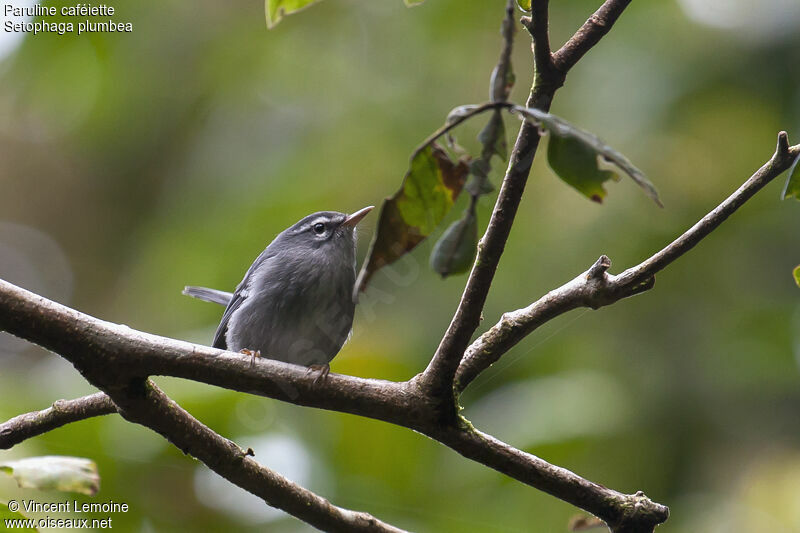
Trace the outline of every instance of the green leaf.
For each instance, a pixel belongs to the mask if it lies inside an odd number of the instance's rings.
[[[453,274],[462,273],[468,271],[472,265],[477,251],[477,219],[473,209],[467,209],[460,219],[452,223],[445,231],[435,245],[430,256],[430,265],[432,269],[443,277]]]
[[[265,9],[267,26],[270,30],[277,25],[285,15],[289,15],[304,9],[321,0],[265,0]]]
[[[362,292],[373,274],[379,269],[395,261],[415,247],[433,231],[450,210],[462,189],[468,173],[468,164],[463,160],[453,163],[444,150],[435,145],[425,147],[414,155],[401,187],[395,194],[384,201],[379,215],[378,226],[365,262],[361,270],[356,284],[357,292]]]
[[[266,20],[268,29],[272,29],[281,21],[284,16],[293,14],[304,9],[322,0],[265,0],[265,8]],[[412,7],[422,3],[426,0],[404,0],[406,7]]]
[[[0,524],[6,525],[8,520],[15,520],[20,521],[18,524],[26,520],[26,517],[17,511],[11,511],[8,507],[8,503],[0,501]],[[19,526],[12,529],[15,531],[39,531],[34,527],[27,527]],[[6,530],[10,530],[13,528],[9,527]]]
[[[599,169],[597,162],[597,155],[595,151],[575,137],[570,135],[562,136],[553,132],[549,138],[548,151],[548,162],[555,173],[564,181],[595,202],[601,203],[607,194],[603,184],[607,180],[617,178],[613,171]]]
[[[793,273],[794,279],[797,285],[800,287],[800,265],[799,265],[793,269]]]
[[[788,178],[782,193],[782,199],[786,199],[791,197],[800,200],[800,156],[798,156],[793,163],[790,169]]]
[[[10,474],[21,488],[33,488],[43,490],[57,490],[67,492],[75,492],[94,496],[99,489],[99,477],[96,464],[89,459],[65,456],[40,456],[5,462],[0,464],[0,471]]]
[[[601,183],[616,176],[616,172],[608,170],[610,167],[625,174],[641,187],[644,191],[658,206],[663,207],[656,189],[643,173],[624,156],[606,144],[595,135],[580,129],[561,118],[534,108],[516,106],[511,110],[551,135],[550,141],[551,146],[555,140],[555,147],[548,147],[548,157],[550,165],[560,178],[593,200],[601,202],[606,193]],[[569,161],[572,156],[577,161]]]
[[[322,0],[265,0],[265,8],[266,20],[268,29],[272,29],[281,21],[284,16],[293,14],[304,9]],[[404,0],[406,7],[412,7],[422,3],[426,0]]]
[[[522,11],[530,12],[532,8],[532,0],[517,0],[517,3],[520,9],[524,10]]]

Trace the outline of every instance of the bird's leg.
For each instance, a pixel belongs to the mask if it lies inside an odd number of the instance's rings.
[[[252,357],[250,366],[252,367],[254,366],[255,358],[257,357],[261,357],[261,353],[260,350],[255,350],[255,351],[247,349],[243,349],[238,352],[246,355],[250,355]]]
[[[330,372],[330,365],[327,363],[323,364],[313,364],[308,367],[307,374],[314,372],[319,372],[319,375],[314,379],[314,383],[317,383],[326,379]]]

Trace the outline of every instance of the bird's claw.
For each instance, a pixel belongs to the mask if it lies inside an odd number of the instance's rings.
[[[327,364],[314,364],[309,366],[307,370],[306,374],[309,374],[313,372],[320,372],[314,380],[315,384],[325,380],[330,372],[330,365],[326,363]]]
[[[255,350],[255,351],[247,349],[241,349],[240,353],[251,356],[251,361],[250,366],[253,367],[255,362],[255,360],[257,357],[261,358],[261,354],[260,350]]]

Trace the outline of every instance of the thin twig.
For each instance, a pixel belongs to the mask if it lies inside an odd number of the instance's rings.
[[[9,449],[15,445],[27,439],[47,432],[70,423],[92,417],[116,413],[116,407],[107,395],[101,391],[95,394],[72,400],[59,400],[53,403],[51,407],[43,410],[24,414],[13,418],[0,425],[0,449]]]
[[[566,469],[552,465],[539,458],[508,445],[467,425],[464,429],[444,428],[434,434],[435,438],[454,449],[467,458],[479,462],[511,477],[579,507],[603,519],[615,531],[631,531],[651,533],[656,526],[668,519],[669,511],[666,506],[653,502],[643,493],[623,494],[585,479]]]
[[[511,59],[513,48],[513,41],[516,27],[514,20],[515,0],[507,0],[504,17],[501,28],[501,34],[503,38],[503,45],[498,62],[493,71],[490,78],[490,100],[496,102],[504,102],[508,100],[513,83],[513,73]]]
[[[530,17],[521,17],[521,22],[531,35],[535,69],[534,76],[534,86],[539,85],[542,91],[545,84],[552,84],[552,91],[563,85],[565,75],[556,69],[553,61],[549,36],[549,0],[532,2],[532,12]]]
[[[713,231],[742,205],[772,180],[789,168],[794,160],[800,153],[800,145],[789,147],[787,133],[782,131],[778,136],[776,151],[770,160],[766,163],[739,188],[724,201],[669,245],[640,264],[628,269],[616,277],[616,283],[622,287],[636,284],[660,271],[691,249],[705,237]]]
[[[573,309],[581,307],[598,308],[645,291],[654,286],[655,274],[683,255],[713,231],[750,198],[789,167],[800,152],[800,145],[789,147],[786,132],[781,132],[778,137],[777,148],[773,156],[737,190],[688,230],[664,248],[639,264],[615,276],[607,273],[611,263],[604,255],[590,269],[564,285],[551,291],[528,307],[505,313],[499,322],[470,345],[456,373],[456,389],[459,393],[482,372],[498,360],[505,353],[540,326],[556,317]]]
[[[497,110],[505,108],[508,109],[512,108],[514,104],[503,101],[497,101],[495,102],[487,102],[479,105],[471,106],[462,106],[463,111],[454,115],[452,111],[445,124],[433,132],[412,151],[410,158],[411,161],[417,156],[419,152],[432,144],[441,137],[468,119],[492,109]]]
[[[606,0],[601,6],[563,46],[553,55],[553,63],[557,69],[565,74],[595,45],[607,34],[624,10],[631,2],[631,0]]]

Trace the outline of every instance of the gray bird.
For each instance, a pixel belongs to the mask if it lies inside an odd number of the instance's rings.
[[[214,347],[258,355],[276,360],[320,368],[326,375],[329,363],[342,347],[351,330],[355,306],[353,294],[356,262],[356,226],[374,207],[368,206],[350,215],[331,211],[312,213],[279,234],[254,261],[233,293],[201,287],[186,286],[182,294],[227,306],[213,340]]]

